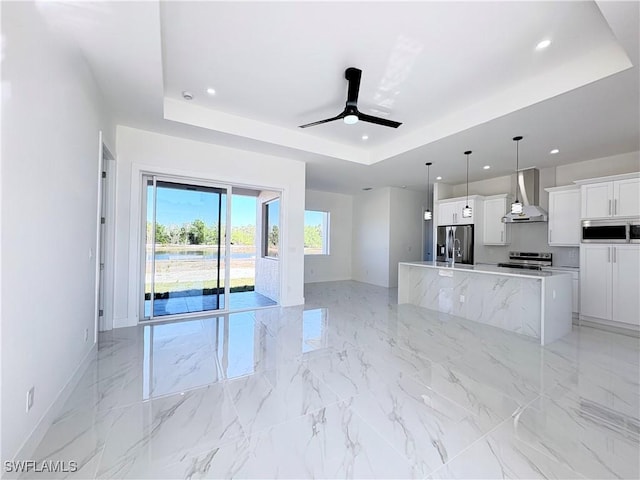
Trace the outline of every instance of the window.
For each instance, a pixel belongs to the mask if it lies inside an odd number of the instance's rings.
[[[263,236],[263,257],[278,258],[279,256],[279,210],[280,200],[276,199],[264,204],[263,209]]]
[[[306,210],[304,220],[304,255],[329,255],[329,212]]]

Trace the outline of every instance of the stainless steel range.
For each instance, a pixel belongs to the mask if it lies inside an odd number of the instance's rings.
[[[537,270],[542,270],[542,268],[552,266],[552,253],[526,252],[517,252],[511,251],[509,254],[509,263],[499,263],[498,266],[501,267]]]

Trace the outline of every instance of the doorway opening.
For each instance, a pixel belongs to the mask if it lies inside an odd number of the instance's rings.
[[[277,305],[277,299],[265,294],[265,290],[259,282],[256,287],[256,274],[260,272],[259,259],[261,255],[260,232],[259,233],[260,198],[263,191],[236,187],[232,187],[231,216],[230,261],[230,281],[229,310],[234,311]]]
[[[269,252],[278,251],[280,242],[278,236],[279,208],[267,224],[263,219],[264,199],[269,197],[269,202],[279,201],[280,193],[220,185],[204,182],[145,174],[143,180],[142,268],[143,300],[141,304],[141,318],[145,320],[166,320],[168,316],[189,316],[212,312],[238,311],[277,305],[279,300],[279,262],[269,268],[262,263],[264,229],[276,225],[275,236],[270,236]]]

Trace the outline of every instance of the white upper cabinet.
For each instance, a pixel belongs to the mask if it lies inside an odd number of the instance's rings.
[[[437,225],[455,225],[474,224],[478,216],[475,208],[481,208],[482,202],[478,200],[477,195],[473,198],[469,196],[468,203],[472,210],[472,216],[469,218],[464,218],[462,215],[463,210],[467,203],[466,197],[442,200],[438,202],[437,211]]]
[[[557,187],[545,189],[549,192],[548,240],[549,245],[560,246],[580,246],[580,219],[581,215],[580,190],[577,186],[570,186],[568,187]]]
[[[613,182],[613,198],[614,202],[613,211],[613,215],[622,217],[635,216],[640,216],[640,178],[634,178],[636,179],[619,180]]]
[[[445,203],[438,203],[438,210],[437,221],[438,225],[451,225],[455,224],[456,214],[457,213],[461,215],[461,210],[459,213],[457,209],[458,206],[456,202],[449,202]]]
[[[581,218],[587,219],[640,216],[640,177],[636,174],[630,174],[575,182],[581,185]],[[616,178],[611,180],[606,178]]]
[[[485,197],[484,201],[483,228],[482,238],[485,245],[506,245],[510,243],[510,239],[508,225],[502,222],[502,218],[507,211],[508,197],[506,194],[497,196]]]

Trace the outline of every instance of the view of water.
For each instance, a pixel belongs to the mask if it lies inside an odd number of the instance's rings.
[[[182,251],[170,251],[172,252],[160,251],[156,252],[155,257],[156,260],[212,260],[217,259],[217,252],[213,250],[184,250]],[[255,259],[255,253],[237,252],[232,252],[230,256],[231,259]],[[151,253],[147,253],[147,260],[151,260]],[[224,254],[221,251],[221,258]]]

